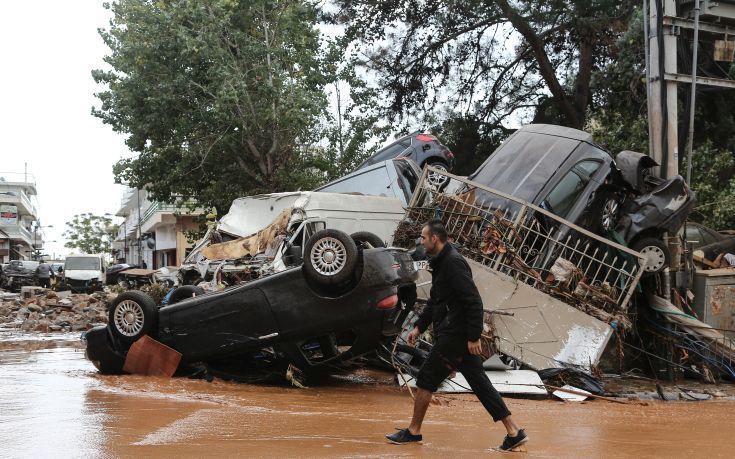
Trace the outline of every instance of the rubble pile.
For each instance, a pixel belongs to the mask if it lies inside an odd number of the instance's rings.
[[[68,292],[55,292],[47,289],[36,288],[17,294],[0,293],[0,329],[12,329],[33,332],[45,333],[52,332],[71,332],[88,330],[96,325],[107,323],[106,303],[108,299],[107,294],[103,293],[85,294],[72,294]]]

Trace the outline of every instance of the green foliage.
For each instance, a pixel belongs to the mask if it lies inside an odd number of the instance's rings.
[[[365,66],[374,73],[384,97],[382,107],[388,115],[411,122],[429,120],[447,108],[497,127],[516,119],[546,121],[581,128],[594,97],[590,83],[593,72],[614,59],[616,38],[623,31],[637,2],[614,0],[566,1],[562,0],[486,1],[471,0],[440,2],[419,0],[410,2],[358,0],[338,0],[340,9],[332,20],[348,24],[346,37],[353,40],[366,53]]]
[[[455,156],[456,166],[452,173],[462,176],[469,175],[477,169],[512,131],[499,128],[494,129],[473,116],[463,116],[459,114],[449,114],[445,120],[435,127],[433,131],[443,143],[452,151]]]
[[[64,246],[71,249],[76,249],[82,253],[94,254],[98,253],[103,254],[110,254],[112,246],[111,243],[117,231],[117,225],[112,225],[112,221],[109,217],[103,216],[97,216],[89,213],[75,215],[71,221],[66,223],[67,228],[63,234],[67,241]]]
[[[150,296],[157,305],[159,305],[170,289],[168,286],[162,284],[156,283],[152,283],[141,286],[140,290]]]
[[[92,113],[117,131],[127,135],[126,144],[137,156],[120,160],[114,167],[116,180],[134,187],[146,187],[157,201],[171,202],[176,198],[196,200],[201,206],[226,210],[233,198],[249,194],[311,187],[323,178],[314,166],[312,147],[321,136],[317,127],[328,106],[324,88],[333,78],[324,68],[314,7],[310,3],[293,0],[270,1],[206,0],[157,1],[145,0],[119,0],[107,5],[115,13],[109,29],[99,31],[111,52],[105,59],[112,70],[93,70],[94,80],[107,88],[96,95],[101,103]]]
[[[735,171],[735,161],[732,152],[715,148],[712,142],[707,142],[695,150],[692,159],[692,187],[697,195],[697,206],[692,214],[691,218],[717,230],[730,229],[735,228],[735,181],[732,180],[732,176]]]
[[[589,120],[586,127],[587,132],[591,133],[597,143],[605,148],[614,155],[624,150],[630,150],[648,154],[649,147],[648,140],[648,126],[647,119],[642,116],[632,118],[621,113],[613,111],[608,112],[601,112],[595,115],[595,117]]]

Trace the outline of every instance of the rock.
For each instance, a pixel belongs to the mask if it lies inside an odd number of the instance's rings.
[[[39,322],[33,330],[37,332],[48,333],[50,330],[50,325],[48,321],[42,320],[43,321],[39,321]]]
[[[44,309],[40,306],[42,305],[34,304],[30,304],[25,307],[30,311],[35,312],[40,312]]]
[[[51,299],[58,298],[58,296],[56,293],[56,292],[50,290],[46,292],[46,297],[47,299]]]
[[[62,327],[58,325],[50,325],[49,328],[52,331],[58,331],[62,330]]]
[[[94,295],[90,297],[88,301],[90,305],[98,302],[100,300],[95,296]]]
[[[77,331],[86,330],[90,328],[88,322],[84,321],[77,321],[71,326],[72,331]]]
[[[38,322],[35,320],[25,320],[21,326],[21,329],[25,331],[29,331],[33,329],[37,326]]]
[[[30,313],[30,310],[24,306],[17,311],[17,315],[21,315],[26,316]]]
[[[71,300],[67,298],[63,298],[58,301],[58,304],[66,306],[70,306],[73,304]]]

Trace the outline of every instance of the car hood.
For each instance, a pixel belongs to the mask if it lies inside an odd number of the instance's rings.
[[[97,270],[66,270],[64,274],[65,278],[73,279],[78,280],[88,280],[97,279],[101,276],[101,272]]]

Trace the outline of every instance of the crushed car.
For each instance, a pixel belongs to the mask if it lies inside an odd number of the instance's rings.
[[[357,171],[377,163],[396,158],[408,159],[416,163],[419,168],[429,165],[441,171],[452,171],[455,164],[455,155],[432,134],[417,131],[397,139],[379,150],[354,170]],[[428,178],[434,186],[443,187],[448,183],[447,177],[440,173],[431,173]]]
[[[473,174],[466,179],[436,170],[425,171],[406,213],[394,236],[395,246],[413,247],[424,222],[433,218],[440,218],[449,232],[450,240],[469,262],[485,306],[488,337],[503,355],[531,369],[573,367],[588,371],[597,364],[615,330],[623,331],[631,327],[628,306],[641,277],[664,269],[659,258],[643,251],[648,245],[635,245],[636,240],[658,245],[662,230],[675,234],[693,205],[694,198],[679,176],[662,182],[646,173],[654,163],[646,156],[632,152],[622,154],[620,167],[609,153],[594,144],[587,133],[557,126],[531,125],[519,129]],[[428,172],[443,173],[461,185],[454,191],[441,191],[427,180]],[[430,274],[422,269],[418,283],[420,303],[429,297]]]
[[[288,361],[306,373],[348,360],[375,349],[386,334],[395,332],[391,326],[397,314],[404,314],[405,302],[409,301],[417,273],[409,253],[404,249],[379,247],[354,239],[343,231],[325,228],[317,230],[300,240],[303,245],[303,256],[283,257],[284,269],[216,291],[190,296],[191,285],[178,288],[188,290],[182,299],[174,299],[161,308],[142,292],[131,291],[120,294],[109,306],[109,325],[95,328],[86,333],[86,356],[102,373],[121,373],[129,347],[143,335],[148,335],[182,354],[182,366],[202,362],[215,368],[224,361],[227,369],[237,368],[245,372],[272,360]],[[402,291],[408,287],[406,299]]]
[[[641,153],[626,151],[621,152],[615,157],[594,143],[590,134],[575,129],[549,125],[527,125],[514,132],[467,180],[494,190],[498,195],[467,184],[460,192],[474,191],[476,199],[486,207],[495,205],[506,208],[517,207],[500,195],[508,195],[542,208],[563,219],[601,236],[614,238],[613,231],[617,233],[628,247],[645,255],[647,259],[646,272],[659,273],[670,264],[671,254],[663,238],[665,233],[675,235],[693,208],[696,200],[680,175],[665,181],[650,174],[650,169],[658,164],[651,158]],[[557,225],[556,221],[538,214],[539,226],[548,234],[564,228]]]
[[[110,307],[109,325],[87,333],[87,354],[103,372],[120,372],[130,344],[146,334],[182,353],[184,365],[203,361],[210,367],[238,368],[246,372],[266,362],[287,361],[304,371],[341,362],[374,350],[382,340],[393,338],[400,328],[396,326],[413,306],[414,281],[417,274],[407,250],[384,248],[405,212],[398,198],[315,192],[297,192],[254,196],[235,200],[229,212],[192,251],[178,271],[181,284],[158,306],[144,293],[134,291],[121,294]]]
[[[324,229],[336,229],[359,238],[370,238],[374,246],[390,244],[395,228],[406,212],[398,198],[320,192],[271,193],[234,200],[228,213],[192,250],[179,269],[178,275],[181,285],[199,285],[206,289],[214,289],[218,286],[231,285],[285,269],[290,259],[303,259],[305,243],[313,234]]]
[[[36,271],[40,262],[25,260],[12,260],[6,265],[5,265],[0,273],[0,288],[10,291],[20,291],[21,287],[38,285],[38,280]]]

